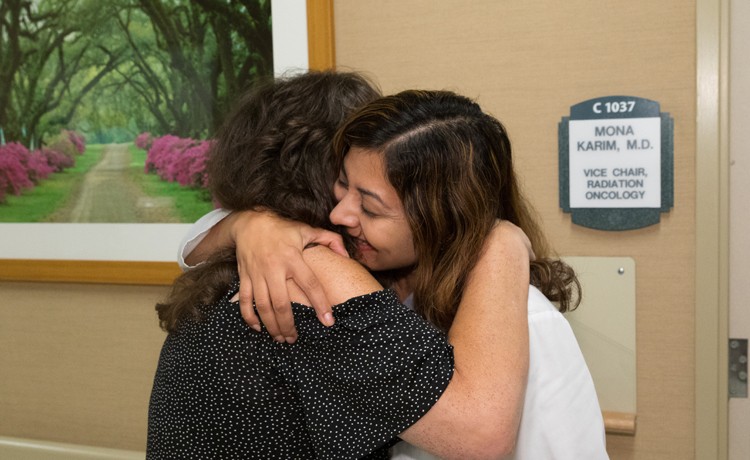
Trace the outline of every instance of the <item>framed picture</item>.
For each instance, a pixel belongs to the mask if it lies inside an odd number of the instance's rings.
[[[178,247],[190,224],[141,224],[57,223],[28,224],[23,223],[1,223],[0,231],[0,280],[27,281],[50,281],[156,285],[169,284],[180,273],[176,261]],[[333,68],[334,64],[333,43],[332,0],[272,0],[274,73],[278,75],[296,70]]]

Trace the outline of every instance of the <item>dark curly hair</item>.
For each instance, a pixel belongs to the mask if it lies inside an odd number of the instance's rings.
[[[353,72],[313,71],[300,75],[263,82],[241,97],[219,131],[207,164],[209,188],[215,200],[224,208],[238,211],[264,209],[289,219],[300,221],[315,227],[332,229],[328,215],[334,204],[332,188],[338,172],[332,148],[332,141],[337,128],[356,109],[379,96],[379,92],[362,76]],[[173,332],[185,317],[200,317],[199,305],[212,305],[225,293],[237,275],[235,248],[227,248],[211,257],[207,262],[182,274],[175,282],[167,299],[156,306],[162,328]]]

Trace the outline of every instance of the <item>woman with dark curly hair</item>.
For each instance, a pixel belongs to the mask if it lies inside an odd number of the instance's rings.
[[[312,309],[294,304],[301,338],[295,345],[280,344],[264,331],[256,333],[243,321],[237,304],[230,300],[237,291],[237,265],[233,250],[223,251],[177,279],[169,297],[156,307],[162,327],[169,332],[161,353],[150,401],[147,454],[148,459],[177,458],[387,458],[389,445],[433,405],[448,384],[453,371],[452,350],[440,333],[400,304],[391,292],[383,290],[357,262],[319,249],[308,250],[307,261],[327,268],[321,279],[329,275],[349,282],[337,288],[327,281],[329,297],[341,303],[336,310],[338,323],[330,329],[320,325]],[[219,134],[210,159],[209,174],[213,195],[222,205],[237,209],[266,209],[286,218],[321,227],[331,227],[327,217],[334,201],[330,191],[336,170],[330,146],[335,129],[354,108],[375,97],[378,93],[357,74],[311,73],[264,84],[242,98]],[[309,303],[302,293],[292,295],[298,302]],[[395,359],[381,360],[383,353],[395,353]]]

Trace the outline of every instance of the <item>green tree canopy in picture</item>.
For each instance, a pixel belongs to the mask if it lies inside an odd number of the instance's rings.
[[[6,142],[17,141],[32,148],[63,129],[73,129],[84,134],[89,143],[128,142],[142,132],[198,138],[209,138],[220,123],[229,103],[255,79],[273,74],[270,0],[107,0],[3,0],[0,4],[0,125]]]

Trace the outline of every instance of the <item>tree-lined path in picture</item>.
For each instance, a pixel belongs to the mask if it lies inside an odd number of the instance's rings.
[[[102,223],[175,223],[180,222],[174,210],[174,200],[169,197],[148,197],[134,180],[130,169],[131,155],[127,144],[107,144],[101,161],[86,174],[76,194],[66,206],[56,212],[49,221],[55,222]]]
[[[214,207],[204,174],[206,152],[233,103],[257,82],[273,78],[274,70],[271,2],[267,0],[221,1],[209,0],[0,0],[0,222],[83,222],[100,223],[193,222]],[[161,141],[157,149],[151,151],[152,142]]]

